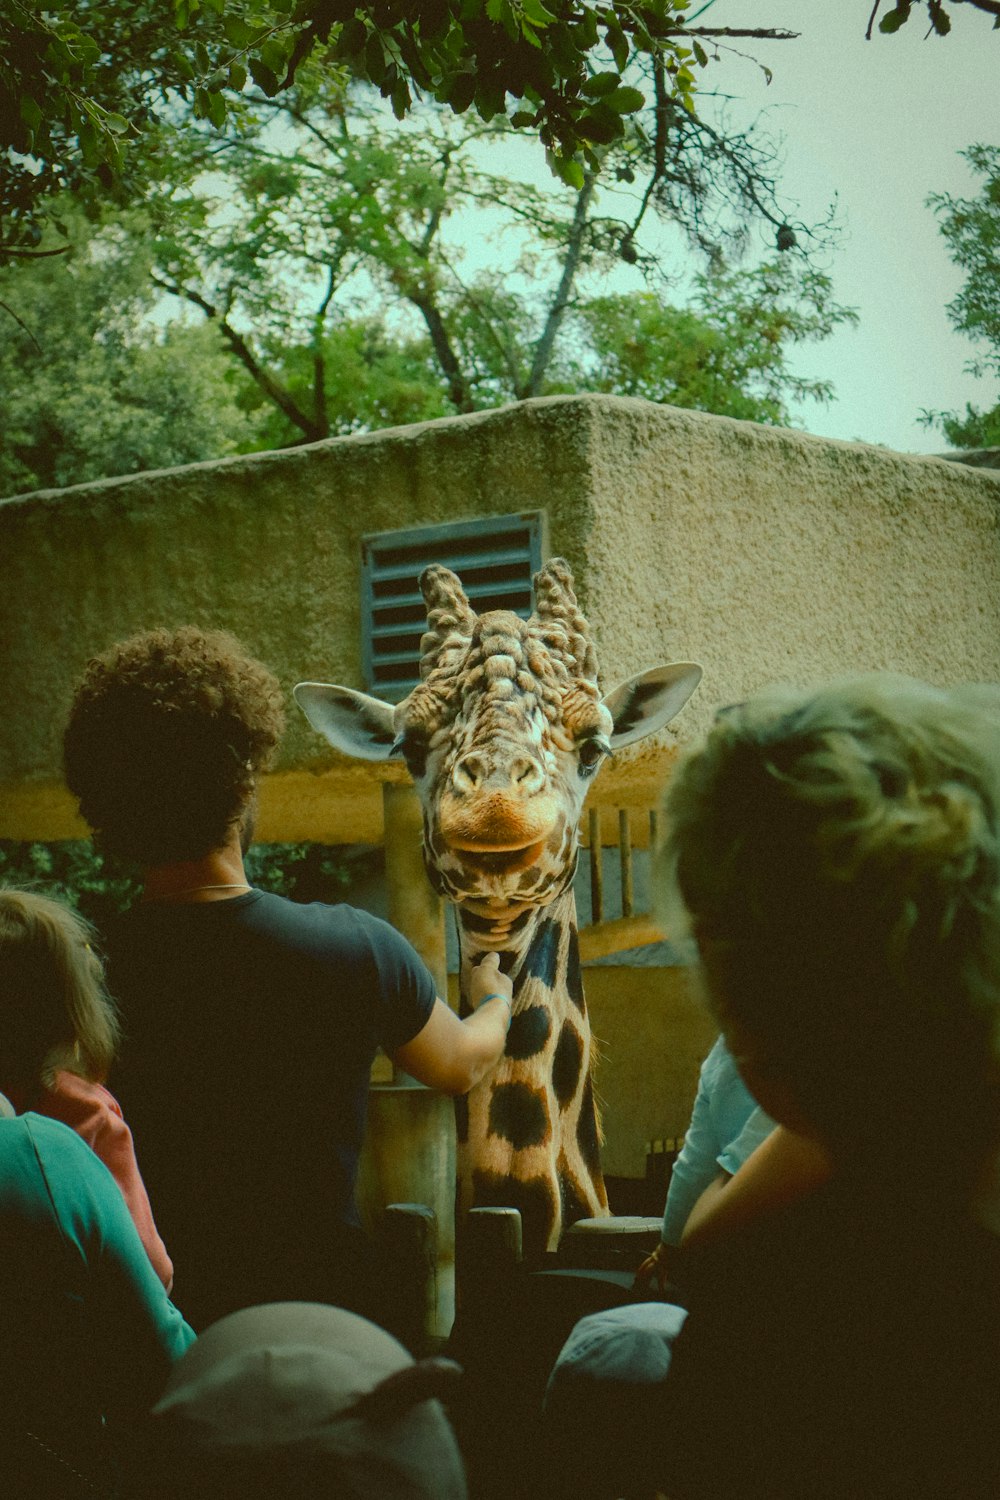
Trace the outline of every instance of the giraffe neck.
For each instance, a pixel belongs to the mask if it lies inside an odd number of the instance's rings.
[[[501,971],[510,976],[514,986],[514,1010],[525,980],[541,968],[548,986],[555,989],[557,999],[564,987],[573,992],[566,995],[578,1009],[586,1013],[580,970],[575,896],[571,885],[552,902],[540,907],[508,908],[496,915],[464,907],[458,907],[461,964],[460,989],[462,1012],[468,1012],[467,989],[470,969],[487,952],[499,953]]]
[[[599,1127],[590,1071],[591,1037],[581,978],[574,895],[570,887],[546,906],[493,915],[462,909],[462,1010],[468,1013],[467,986],[470,969],[485,951],[500,953],[502,968],[513,980],[513,1013],[504,1055],[492,1073],[456,1104],[459,1152],[459,1207],[511,1206],[521,1210],[524,1256],[530,1264],[557,1246],[563,1225],[579,1218],[608,1213],[599,1157]]]

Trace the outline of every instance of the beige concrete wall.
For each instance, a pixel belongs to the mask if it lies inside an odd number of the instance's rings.
[[[62,837],[81,832],[59,774],[59,737],[73,680],[90,654],[138,628],[187,622],[230,628],[273,667],[287,687],[304,677],[360,684],[359,538],[366,532],[531,509],[547,511],[550,552],[568,556],[597,636],[607,683],[663,658],[695,658],[707,669],[703,686],[677,724],[682,738],[696,732],[716,707],[777,676],[805,680],[859,668],[896,667],[938,679],[1000,676],[1000,474],[617,398],[560,396],[485,414],[0,501],[0,837]],[[262,798],[261,836],[349,841],[381,837],[381,798],[374,768],[338,761],[293,709],[282,759]],[[602,772],[593,795],[601,802],[649,802],[663,776],[669,733]]]
[[[687,1128],[697,1085],[698,1071],[718,1032],[699,993],[697,970],[690,968],[599,967],[584,970],[586,994],[596,1048],[595,1082],[605,1139],[601,1158],[606,1175],[640,1178],[644,1175],[646,1142],[684,1135]]]

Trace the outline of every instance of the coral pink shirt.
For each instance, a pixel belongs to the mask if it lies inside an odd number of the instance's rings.
[[[52,1089],[40,1089],[27,1107],[70,1126],[86,1143],[108,1168],[120,1189],[153,1268],[169,1293],[173,1282],[173,1266],[155,1224],[148,1196],[139,1171],[131,1133],[117,1101],[106,1088],[66,1070],[58,1070]]]

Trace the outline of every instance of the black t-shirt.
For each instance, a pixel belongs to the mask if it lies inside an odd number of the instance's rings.
[[[255,889],[246,895],[209,904],[139,904],[107,932],[110,986],[121,1007],[125,1042],[111,1083],[135,1138],[137,1156],[158,1225],[175,1265],[175,1300],[196,1327],[237,1307],[275,1300],[337,1301],[351,1305],[365,1258],[353,1196],[364,1129],[370,1067],[378,1044],[391,1053],[419,1034],[436,1001],[434,979],[409,944],[386,923],[348,906],[301,905]]]
[[[1000,1493],[1000,1240],[957,1212],[931,1212],[926,1205],[901,1205],[836,1184],[826,1188],[738,1236],[690,1255],[685,1283],[689,1309],[663,1390],[662,1422],[651,1436],[659,1486],[674,1500],[918,1500],[985,1500]]]

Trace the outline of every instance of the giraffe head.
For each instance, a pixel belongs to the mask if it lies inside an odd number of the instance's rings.
[[[445,567],[431,566],[419,580],[428,611],[428,628],[421,641],[421,683],[395,707],[348,688],[314,683],[299,683],[294,694],[312,724],[339,750],[367,760],[404,756],[424,808],[424,854],[430,878],[438,890],[461,904],[485,912],[544,905],[566,888],[575,871],[578,821],[590,782],[607,755],[664,726],[681,708],[701,678],[700,668],[684,662],[645,671],[601,699],[596,654],[565,562],[554,558],[535,575],[535,611],[527,622],[507,610],[475,615],[457,577]]]

